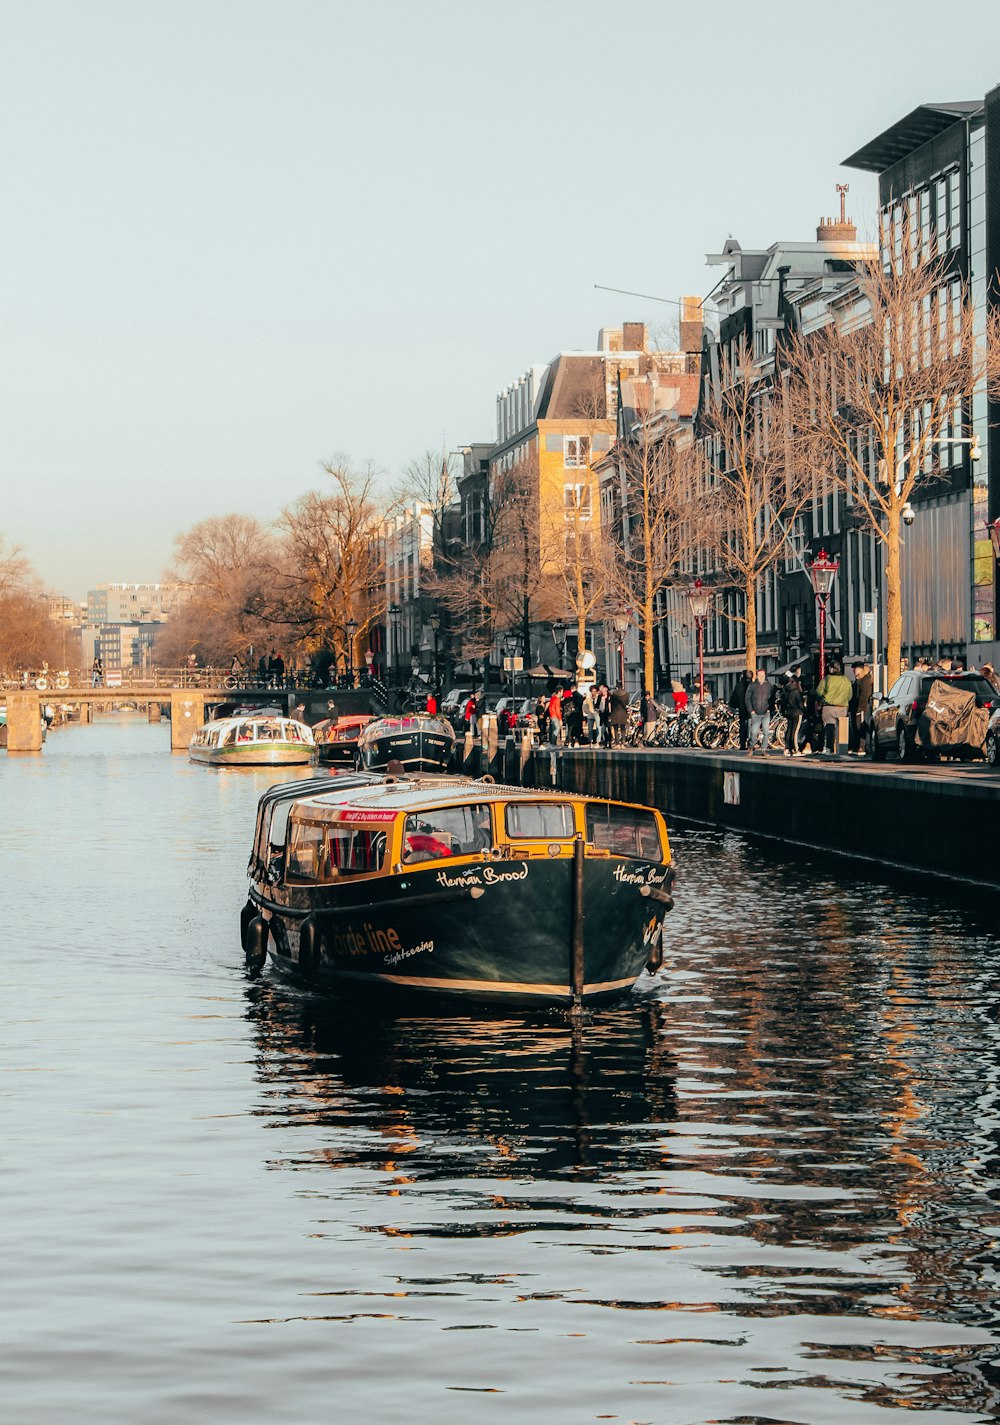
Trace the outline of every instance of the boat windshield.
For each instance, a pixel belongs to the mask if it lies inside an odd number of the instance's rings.
[[[404,823],[402,860],[409,864],[446,857],[480,854],[492,846],[493,840],[490,810],[487,805],[462,805],[421,811],[418,815],[409,815]]]
[[[613,854],[651,861],[661,861],[663,853],[655,815],[649,810],[611,804],[591,803],[586,806],[586,840],[599,850],[607,850]]]
[[[513,839],[543,839],[551,841],[570,838],[576,833],[572,807],[567,803],[545,802],[517,802],[506,806],[505,821],[507,836]]]
[[[384,829],[339,825],[325,823],[292,821],[289,826],[286,880],[297,882],[328,883],[346,877],[380,871],[385,858],[386,838]]]

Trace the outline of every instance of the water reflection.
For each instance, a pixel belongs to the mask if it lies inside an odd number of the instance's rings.
[[[456,1253],[461,1242],[491,1243],[489,1325],[502,1330],[515,1306],[555,1312],[564,1336],[606,1340],[611,1312],[627,1368],[629,1410],[656,1420],[667,1389],[678,1419],[826,1421],[885,1419],[906,1408],[953,1420],[991,1420],[1000,1406],[996,1354],[998,1005],[993,906],[924,900],[850,876],[822,877],[808,860],[782,870],[779,894],[768,854],[729,837],[699,832],[676,837],[689,868],[667,971],[625,1008],[594,1014],[576,1031],[561,1020],[433,1018],[411,1013],[364,1016],[266,981],[246,991],[246,1012],[257,1042],[260,1113],[278,1133],[272,1169],[322,1175],[309,1189],[332,1205],[321,1229],[339,1238],[361,1231],[444,1255],[447,1271],[398,1275],[393,1288],[410,1304],[470,1293],[469,1263]],[[734,912],[735,886],[760,910],[744,918]]]

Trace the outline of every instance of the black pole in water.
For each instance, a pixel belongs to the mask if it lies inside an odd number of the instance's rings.
[[[583,839],[578,833],[574,841],[572,872],[571,942],[570,985],[574,1010],[582,1006],[584,983],[584,859],[585,851]]]

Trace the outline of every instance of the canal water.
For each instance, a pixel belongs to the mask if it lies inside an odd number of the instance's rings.
[[[200,768],[167,751],[168,728],[121,715],[51,733],[43,755],[0,759],[5,948],[2,958],[2,1249],[0,1413],[14,1425],[311,1425],[323,1422],[656,1422],[795,1422],[804,1425],[992,1421],[1000,1409],[1000,1103],[1000,936],[995,903],[960,891],[868,879],[836,860],[792,859],[718,831],[675,830],[679,877],[667,968],[621,1008],[593,1014],[579,1033],[555,1016],[432,1019],[419,1012],[362,1016],[270,980],[245,981],[237,928],[256,798],[276,774]]]

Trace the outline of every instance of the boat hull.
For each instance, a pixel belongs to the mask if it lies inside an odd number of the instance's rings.
[[[376,724],[361,732],[357,746],[357,764],[365,770],[376,772],[388,770],[390,762],[399,764],[405,774],[426,773],[441,773],[447,771],[452,759],[455,743],[454,734],[439,728],[414,727],[382,732]]]
[[[439,864],[388,881],[374,898],[371,884],[355,904],[343,904],[347,888],[323,904],[280,906],[262,886],[250,893],[253,906],[266,912],[269,924],[268,949],[272,962],[281,972],[305,979],[314,987],[341,991],[365,988],[488,1003],[566,1005],[572,1001],[572,860],[481,861],[450,870]],[[608,859],[586,863],[583,894],[583,1000],[605,1002],[628,993],[649,962],[658,963],[663,919],[671,898],[662,888],[668,874],[665,866]]]
[[[300,744],[277,744],[219,748],[189,747],[189,758],[194,761],[214,765],[237,766],[262,766],[309,765],[314,759],[313,748]]]

